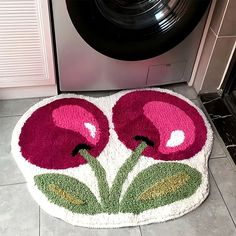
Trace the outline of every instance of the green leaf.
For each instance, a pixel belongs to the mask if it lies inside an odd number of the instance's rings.
[[[98,202],[96,198],[89,188],[83,183],[76,179],[69,176],[60,174],[51,173],[47,174],[38,175],[34,177],[35,182],[39,190],[47,197],[50,202],[62,207],[66,208],[74,213],[89,214],[96,214],[102,212],[101,206]]]
[[[197,189],[201,183],[201,173],[195,169],[185,164],[177,163],[159,163],[151,166],[139,173],[128,188],[120,204],[120,211],[126,213],[131,213],[138,214],[146,210],[150,209],[154,209],[165,205],[170,204],[179,200],[190,197]]]

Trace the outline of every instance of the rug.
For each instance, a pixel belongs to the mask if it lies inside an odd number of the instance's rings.
[[[179,217],[198,207],[206,198],[209,192],[208,167],[208,159],[212,145],[212,130],[206,118],[200,109],[185,97],[171,91],[162,89],[143,89],[118,92],[111,96],[96,98],[72,94],[65,94],[42,100],[27,111],[21,118],[14,129],[12,137],[12,153],[27,182],[28,189],[41,208],[49,214],[75,225],[94,228],[110,228],[142,225],[157,222],[162,222]]]

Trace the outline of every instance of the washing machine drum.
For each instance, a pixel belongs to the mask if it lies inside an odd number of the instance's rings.
[[[69,15],[76,29],[83,39],[92,47],[99,52],[110,57],[122,60],[138,60],[147,59],[161,54],[169,50],[181,42],[195,27],[201,19],[211,0],[66,0],[66,3]]]

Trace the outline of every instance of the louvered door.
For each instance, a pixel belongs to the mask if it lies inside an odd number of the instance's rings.
[[[29,86],[46,85],[55,83],[51,40],[50,29],[50,25],[47,0],[0,0],[0,88],[7,87]]]

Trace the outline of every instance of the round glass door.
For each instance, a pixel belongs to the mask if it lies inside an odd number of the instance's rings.
[[[69,15],[76,29],[83,39],[92,47],[99,52],[110,57],[122,60],[139,60],[146,59],[157,56],[171,49],[188,36],[201,19],[211,0],[66,0],[67,7]]]

